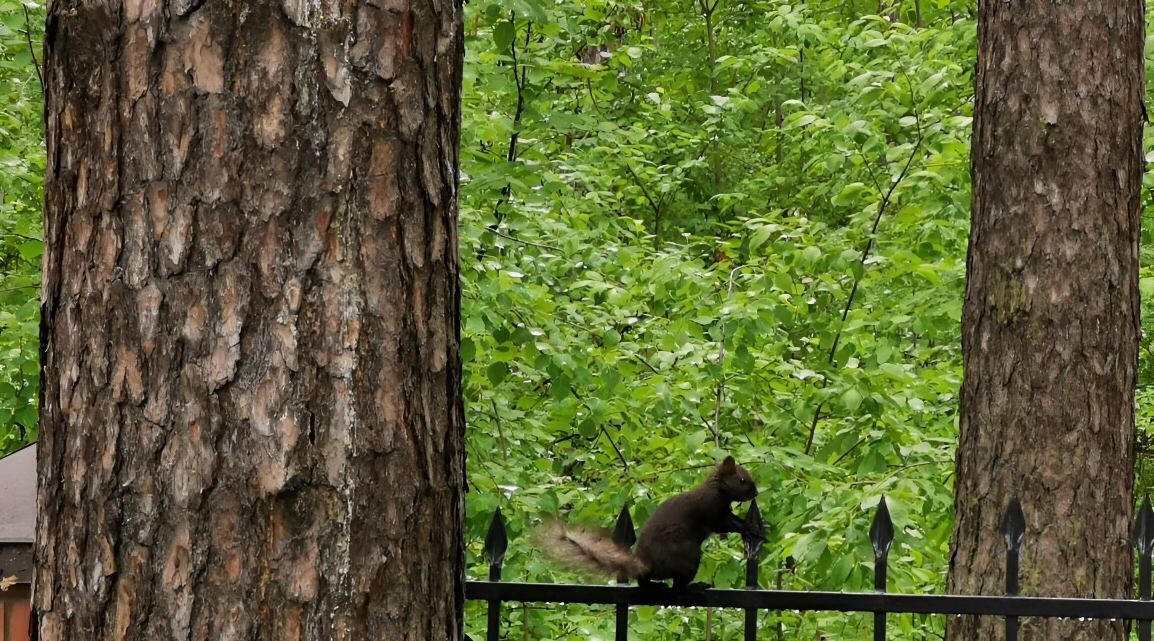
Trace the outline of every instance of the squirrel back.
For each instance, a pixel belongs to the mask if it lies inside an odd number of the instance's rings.
[[[696,573],[701,557],[701,545],[711,533],[741,532],[744,524],[731,512],[730,503],[751,500],[758,493],[749,473],[730,456],[715,467],[706,481],[694,488],[662,502],[641,529],[635,554],[613,542],[607,533],[569,527],[557,521],[539,538],[539,545],[557,560],[569,566],[608,576],[636,578],[643,583],[653,580],[673,579],[674,585],[679,587],[688,584]]]

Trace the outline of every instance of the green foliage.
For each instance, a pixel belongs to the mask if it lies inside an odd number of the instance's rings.
[[[43,251],[41,224],[42,182],[45,167],[42,122],[42,97],[39,77],[33,58],[33,51],[40,51],[44,9],[36,3],[0,0],[0,330],[0,453],[7,453],[36,438],[39,359],[38,341],[40,262]]]
[[[1135,494],[1139,499],[1154,493],[1154,346],[1149,339],[1154,335],[1154,309],[1151,305],[1154,300],[1154,176],[1148,171],[1143,174],[1142,206],[1142,218],[1139,289],[1142,301],[1136,410],[1136,422],[1138,433]],[[1154,149],[1154,131],[1149,125],[1145,129],[1144,149]],[[1154,52],[1148,47],[1145,52],[1148,78],[1154,65]],[[1153,104],[1154,92],[1148,82],[1147,87],[1147,104]],[[1147,153],[1145,159],[1147,163],[1154,162],[1154,153]],[[1154,27],[1148,14],[1147,25],[1148,32]]]
[[[942,591],[952,516],[952,465],[960,365],[959,330],[968,217],[968,149],[975,25],[956,5],[924,3],[921,27],[900,8],[884,17],[818,2],[719,2],[707,22],[700,3],[596,2],[470,4],[462,149],[463,354],[470,425],[468,520],[471,577],[484,576],[479,545],[496,506],[509,517],[511,545],[504,576],[512,580],[574,580],[532,549],[531,531],[551,515],[608,528],[624,503],[641,524],[661,499],[694,485],[728,451],[748,466],[763,489],[758,503],[771,524],[762,574],[788,588],[869,590],[872,559],[867,534],[874,505],[886,494],[899,531],[889,572],[894,591]],[[591,608],[510,608],[504,625],[513,638],[610,638],[613,620]],[[647,639],[705,635],[703,613],[638,609],[630,628]],[[859,638],[866,627],[842,615],[785,615],[764,622],[797,634]],[[728,588],[742,585],[739,544],[712,540],[699,577]],[[717,613],[712,630],[723,637],[742,623],[734,613]],[[473,604],[466,619],[475,632],[483,624],[482,607]],[[910,618],[895,628],[908,631],[941,623]]]

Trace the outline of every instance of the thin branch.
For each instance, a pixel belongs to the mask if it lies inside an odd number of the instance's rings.
[[[664,205],[664,197],[661,203],[655,202],[643,183],[630,164],[626,162],[625,167],[633,179],[635,184],[640,188],[644,196],[653,211],[654,219],[653,231],[654,235],[654,249],[658,251],[661,247],[661,229],[662,213]]]
[[[506,156],[507,162],[511,163],[516,160],[520,128],[524,110],[525,100],[524,94],[527,83],[527,68],[519,63],[517,55],[516,40],[515,37],[510,43],[510,53],[513,75],[517,92],[517,99],[512,123],[510,139]],[[512,185],[510,180],[502,189],[499,197],[494,207],[493,214],[497,222],[493,227],[498,226],[503,219],[501,212],[502,206],[507,203],[511,195]],[[527,23],[526,36],[526,49],[530,40],[532,23],[531,21]],[[516,13],[510,15],[510,21],[515,27]]]
[[[594,109],[599,111],[600,107],[592,87],[591,81],[588,79],[586,79],[586,86],[589,97],[593,105]]]
[[[635,354],[632,356],[639,362],[651,370],[654,374],[658,375],[662,374],[658,370],[639,355]]]
[[[562,249],[549,245],[525,240],[511,236],[502,232],[494,226],[487,226],[486,231],[505,239],[526,245],[557,252],[559,253],[563,251]]]
[[[724,390],[725,386],[723,380],[718,381],[715,393],[715,408],[713,424],[709,426],[714,438],[715,446],[721,448],[720,432],[719,428],[721,408],[724,400]]]
[[[718,356],[718,366],[721,374],[715,395],[715,403],[714,422],[711,430],[714,436],[716,446],[720,448],[720,416],[724,395],[725,378],[724,373],[724,361],[726,353],[724,331],[720,332],[722,336],[719,341]],[[727,305],[733,294],[736,274],[742,269],[750,265],[739,265],[730,271],[728,282],[727,294],[725,302]],[[718,328],[724,330],[725,320],[723,315]]]
[[[507,462],[509,458],[509,453],[507,443],[503,429],[502,423],[497,405],[495,399],[490,400],[493,413],[493,419],[496,425],[502,453],[502,458]]]
[[[611,436],[603,425],[600,427],[600,431],[610,443],[616,453],[624,468],[627,470],[629,466],[621,451]]]
[[[868,173],[871,181],[878,193],[882,193],[882,187],[867,156],[860,142],[854,141],[858,148],[858,153],[863,160],[863,165]]]
[[[13,232],[6,232],[4,233],[0,233],[0,237],[7,237],[24,239],[25,240],[43,243],[43,239]]]
[[[29,49],[39,81],[42,92],[43,94],[46,88],[39,61],[37,59],[31,37],[29,23],[31,22],[28,5],[24,3],[23,8],[26,20],[24,32]]]
[[[918,155],[924,139],[921,126],[920,115],[915,108],[914,113],[917,123],[917,138],[914,146],[903,168],[884,195],[880,203],[872,225],[866,246],[859,261],[864,270],[866,262],[874,246],[877,232],[880,222],[890,203],[895,190],[904,180],[908,174],[915,159]],[[841,316],[841,322],[835,335],[827,360],[829,364],[833,364],[848,315],[851,309],[860,285],[860,278],[855,278]],[[805,449],[806,455],[811,453],[817,427],[825,401],[821,401],[818,405],[814,413]]]
[[[866,479],[849,483],[850,487],[864,487],[868,486],[880,491],[886,483],[898,477],[908,470],[929,465],[941,465],[942,461],[929,460],[913,463],[896,468],[892,473],[879,481],[873,481]],[[953,471],[946,472],[946,478],[953,476]],[[944,479],[938,479],[944,483],[948,482]]]
[[[892,196],[898,185],[904,180],[920,150],[922,139],[919,135],[914,148],[900,174],[892,183],[879,206],[877,213],[873,222],[868,240],[860,260],[863,268],[875,243],[877,231],[882,218],[891,201]],[[844,325],[857,293],[861,279],[856,277],[842,314],[841,325],[836,333],[828,360],[832,364],[841,336]]]
[[[816,433],[816,429],[821,417],[821,413],[825,403],[824,399],[823,401],[819,402],[814,412],[806,444],[804,451],[808,456],[811,452]]]
[[[622,453],[613,439],[608,433],[603,424],[598,426],[599,431],[610,443],[616,453],[624,468],[628,470],[629,465]],[[573,385],[569,385],[569,392],[588,410],[592,413],[590,406]]]
[[[555,446],[562,443],[580,438],[582,436],[578,433],[571,433],[564,436],[561,436],[554,439],[551,444]]]
[[[661,216],[661,208],[653,199],[640,178],[629,163],[625,162],[625,168],[633,179],[635,184],[639,187],[654,213],[655,216]]]
[[[832,462],[831,466],[835,466],[843,460],[851,453],[865,442],[865,439],[860,439],[845,451],[836,459]]]

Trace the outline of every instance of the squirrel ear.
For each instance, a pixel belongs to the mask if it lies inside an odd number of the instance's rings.
[[[730,472],[734,470],[736,466],[735,459],[731,456],[727,456],[720,465],[721,470],[724,472]]]

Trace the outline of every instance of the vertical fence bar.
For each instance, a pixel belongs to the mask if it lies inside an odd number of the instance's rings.
[[[503,562],[507,548],[508,542],[504,519],[498,507],[494,514],[484,542],[484,554],[489,560],[489,582],[500,582]],[[501,600],[488,600],[487,641],[499,641],[499,632]]]
[[[746,589],[754,590],[759,589],[759,555],[766,537],[766,526],[761,516],[757,503],[753,500],[745,518],[745,530],[742,534],[746,558]],[[755,641],[757,628],[757,608],[746,608],[744,616],[744,641]]]
[[[611,539],[619,546],[625,549],[630,549],[636,542],[636,533],[627,504],[621,510]],[[628,605],[621,604],[616,607],[616,641],[626,641],[628,637]],[[621,574],[617,579],[617,584],[628,584],[630,578]]]
[[[1013,497],[1008,504],[1002,520],[1001,532],[1003,536],[1007,550],[1005,588],[1006,595],[1011,596],[1019,595],[1019,554],[1025,531],[1025,520],[1021,505],[1017,497]],[[1007,616],[1005,621],[1006,635],[1006,641],[1017,641],[1018,634],[1019,620],[1017,616]]]
[[[884,495],[880,499],[869,533],[870,538],[874,551],[874,589],[878,592],[885,592],[887,584],[888,555],[894,536],[893,524]],[[887,612],[874,612],[874,641],[884,641],[887,633]]]
[[[780,590],[784,589],[784,583],[783,578],[786,573],[791,573],[794,569],[795,563],[792,556],[787,556],[783,565],[777,569],[775,582],[776,584],[776,589]],[[784,626],[782,618],[779,613],[777,624],[777,641],[785,641],[785,635]]]
[[[1139,554],[1139,589],[1140,599],[1144,601],[1151,601],[1151,557],[1154,550],[1154,510],[1151,506],[1149,496],[1145,496],[1135,521],[1133,536],[1135,545]],[[1151,641],[1151,620],[1138,620],[1138,641]]]

